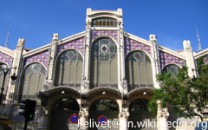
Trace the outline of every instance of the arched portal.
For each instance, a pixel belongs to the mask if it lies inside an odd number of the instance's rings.
[[[64,97],[57,101],[51,110],[50,130],[74,130],[78,128],[78,121],[79,105],[75,99],[68,97]]]
[[[102,98],[93,102],[90,107],[89,112],[89,122],[94,123],[90,125],[89,129],[94,130],[118,130],[119,128],[119,126],[114,124],[112,124],[113,120],[118,120],[119,109],[118,104],[114,101],[109,99],[103,98]],[[102,126],[102,124],[103,123],[106,125]],[[105,122],[102,122],[103,121]]]
[[[155,119],[155,115],[152,113],[148,111],[148,100],[144,99],[137,99],[135,100],[130,103],[129,109],[130,117],[129,115],[129,120],[128,124],[129,130],[155,130],[156,128],[156,124],[157,124]]]

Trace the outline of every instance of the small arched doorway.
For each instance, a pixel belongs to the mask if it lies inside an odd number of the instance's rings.
[[[75,99],[68,97],[64,97],[57,101],[51,110],[50,130],[73,130],[78,129],[78,125],[76,121],[76,117],[78,117],[79,109],[79,105]]]
[[[119,128],[119,124],[117,125],[113,124],[112,122],[116,120],[118,121],[119,108],[117,102],[114,101],[106,98],[102,98],[93,102],[90,107],[89,112],[89,122],[92,124],[89,127],[90,130],[118,130]],[[106,119],[106,125],[102,126],[102,123],[103,123],[105,124],[105,121],[104,122],[101,122]]]
[[[157,124],[155,119],[155,115],[153,113],[149,112],[148,107],[148,100],[140,98],[141,99],[137,99],[131,102],[129,106],[129,113],[130,113],[128,125],[129,130],[155,130],[156,128],[156,124]]]

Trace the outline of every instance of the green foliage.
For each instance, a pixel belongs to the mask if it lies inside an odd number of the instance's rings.
[[[183,117],[188,117],[199,116],[203,120],[202,116],[205,112],[203,111],[207,104],[207,99],[208,99],[207,95],[208,89],[208,65],[202,65],[204,66],[200,66],[200,76],[199,76],[195,78],[190,78],[188,75],[187,67],[183,67],[179,69],[178,73],[175,75],[172,74],[167,72],[167,73],[158,74],[157,79],[160,83],[161,84],[160,89],[157,89],[153,90],[153,97],[149,103],[149,109],[154,112],[156,112],[157,108],[156,100],[161,100],[162,106],[163,107],[171,107],[176,116]]]

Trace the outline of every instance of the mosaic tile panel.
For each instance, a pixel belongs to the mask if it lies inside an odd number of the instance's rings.
[[[117,31],[115,30],[95,30],[91,32],[92,40],[93,41],[97,38],[103,36],[111,37],[112,38],[117,41],[118,35],[117,36]]]
[[[208,64],[208,55],[204,57],[203,60],[204,64]]]
[[[6,63],[10,66],[8,67],[12,67],[13,57],[10,56],[0,51],[0,62],[5,63]]]
[[[83,56],[85,49],[85,44],[84,46],[85,42],[85,38],[83,37],[78,39],[77,39],[73,41],[71,41],[67,43],[59,45],[57,49],[58,53],[63,51],[67,49],[72,49],[77,50],[81,53],[82,53]]]
[[[49,51],[46,51],[39,53],[35,55],[28,57],[25,59],[25,65],[27,65],[34,62],[39,62],[45,65],[45,67],[48,67],[49,61]]]
[[[142,43],[139,42],[126,37],[124,39],[124,43],[125,55],[126,55],[130,52],[136,50],[140,50],[144,51],[150,55],[151,57],[151,47]]]
[[[185,64],[185,60],[182,59],[167,53],[163,52],[164,51],[159,51],[159,53],[161,68],[163,69],[166,65],[171,64],[176,64],[180,66],[186,65]]]

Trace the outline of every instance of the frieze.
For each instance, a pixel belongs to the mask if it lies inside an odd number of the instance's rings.
[[[67,42],[69,43],[62,44],[58,46],[57,51],[58,53],[63,51],[67,49],[72,49],[77,50],[81,53],[82,53],[83,56],[85,50],[84,41],[85,38],[83,37],[78,39],[77,39],[73,41]]]
[[[5,63],[9,65],[9,67],[11,67],[13,62],[13,57],[10,56],[0,51],[0,62]]]
[[[95,30],[91,32],[92,40],[93,41],[97,38],[103,36],[111,37],[112,38],[117,41],[118,35],[117,36],[117,31],[115,30]]]
[[[151,47],[140,42],[134,40],[127,37],[124,38],[124,43],[125,49],[124,47],[125,51],[125,55],[126,55],[130,52],[136,50],[141,50],[147,53],[151,56]]]
[[[45,67],[48,67],[49,61],[49,51],[46,51],[39,53],[35,55],[28,57],[25,59],[25,65],[27,65],[34,62],[39,62],[45,65]]]
[[[175,64],[180,66],[184,66],[185,64],[185,60],[182,59],[173,55],[167,53],[162,51],[159,51],[159,55],[161,67],[163,69],[166,65],[171,64]]]

